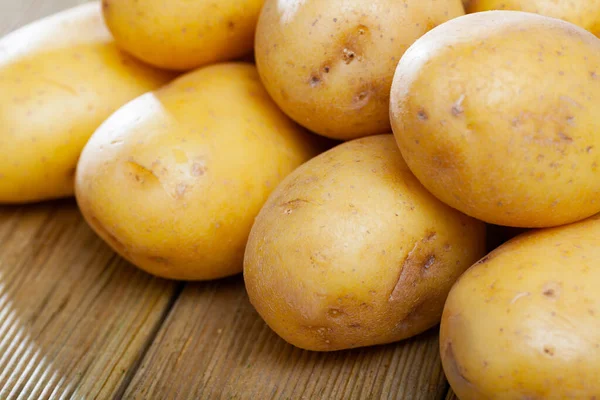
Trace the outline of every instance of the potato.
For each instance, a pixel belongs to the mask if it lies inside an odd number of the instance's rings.
[[[26,203],[73,195],[74,187],[73,181],[77,159],[86,142],[95,130],[111,113],[130,100],[165,83],[172,78],[172,74],[157,71],[136,61],[119,51],[102,21],[100,3],[89,3],[35,22],[0,39],[0,147],[2,154],[0,161],[0,203]]]
[[[532,228],[556,226],[584,219],[600,211],[600,121],[598,114],[600,99],[600,40],[588,32],[567,22],[534,14],[514,11],[493,11],[468,15],[448,22],[425,35],[410,48],[399,63],[393,82],[390,105],[392,125],[399,146],[408,165],[425,187],[447,204],[469,215],[493,224]]]
[[[441,326],[440,346],[444,370],[453,389],[461,400],[512,399],[595,399],[600,392],[600,291],[600,215],[572,225],[536,231],[519,236],[490,254],[466,272],[452,289],[444,310]]]
[[[244,278],[250,301],[271,328],[285,340],[300,348],[319,351],[328,351],[393,342],[415,335],[439,323],[444,302],[452,284],[464,270],[485,253],[485,225],[444,205],[427,192],[411,173],[401,157],[391,134],[367,137],[344,143],[306,163],[284,180],[272,194],[257,218],[251,232],[244,259]]]
[[[596,0],[591,1],[571,0],[469,0],[465,6],[470,13],[494,10],[512,10],[536,13],[568,21],[586,29],[597,35],[600,34],[600,1]]]
[[[229,63],[206,67],[181,77],[158,91],[141,96],[118,111],[106,121],[92,137],[82,153],[76,176],[76,195],[82,213],[93,229],[120,254],[145,271],[161,277],[184,280],[206,280],[241,273],[245,244],[254,219],[270,193],[285,176],[300,164],[318,153],[319,147],[312,137],[286,117],[271,100],[261,84],[255,66],[245,63]]]
[[[258,15],[265,0],[143,0],[103,0],[104,15],[107,25],[121,47],[145,62],[162,68],[176,70],[188,70],[209,64],[231,60],[251,53],[254,45],[254,36]]]
[[[345,140],[370,135],[390,132],[389,111],[389,93],[395,68],[404,51],[419,37],[435,26],[447,20],[465,14],[460,0],[376,0],[372,1],[354,0],[307,0],[301,1],[279,0],[267,0],[258,22],[255,53],[258,69],[265,86],[278,105],[292,118],[316,133],[333,138]]]

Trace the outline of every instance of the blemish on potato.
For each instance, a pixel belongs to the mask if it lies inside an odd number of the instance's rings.
[[[434,265],[434,264],[436,260],[435,255],[431,255],[426,261],[424,265],[423,266],[424,269],[427,270]]]
[[[347,48],[344,48],[342,52],[342,58],[346,64],[350,64],[355,59],[356,55],[357,54],[353,51]]]
[[[315,87],[319,86],[321,84],[321,80],[320,77],[316,76],[317,75],[312,75],[309,80],[309,82],[310,86],[314,88]]]
[[[206,166],[202,163],[195,163],[192,165],[191,172],[192,176],[197,177],[203,176],[206,172],[207,170]]]
[[[543,348],[544,353],[552,357],[555,355],[555,349],[549,346],[544,346],[544,350]]]
[[[558,133],[558,135],[561,141],[567,142],[569,143],[573,142],[573,138],[569,136],[563,132],[562,131]]]
[[[134,161],[128,161],[126,165],[130,171],[130,175],[132,175],[137,182],[144,183],[148,180],[153,180],[158,181],[158,177],[156,175],[153,171]]]
[[[166,265],[170,264],[170,262],[167,258],[159,256],[151,256],[147,258],[153,262],[162,264],[166,264]]]
[[[451,111],[452,115],[456,117],[461,116],[464,112],[463,103],[465,99],[465,95],[464,94],[459,97],[459,98],[453,105]]]
[[[281,204],[280,207],[284,208],[284,209],[283,213],[288,215],[291,214],[296,209],[305,204],[310,204],[311,202],[307,200],[301,199],[294,199],[292,200],[291,200]]]
[[[176,193],[178,197],[183,197],[186,192],[188,187],[186,184],[180,183],[176,186]]]
[[[332,308],[328,310],[328,316],[333,318],[337,318],[340,317],[345,314],[343,311],[343,310],[336,308]]]
[[[430,118],[429,117],[427,113],[424,109],[420,109],[417,114],[417,118],[421,121],[426,121]]]
[[[542,290],[542,294],[547,298],[554,300],[558,299],[560,297],[561,285],[555,282],[549,282],[544,285],[544,286]]]

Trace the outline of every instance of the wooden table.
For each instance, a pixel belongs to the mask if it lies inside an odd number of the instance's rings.
[[[284,342],[269,329],[249,304],[241,276],[211,283],[185,284],[153,278],[122,260],[95,236],[82,219],[73,199],[43,204],[19,207],[0,206],[0,399],[199,399],[203,398],[244,399],[435,399],[452,398],[439,361],[437,334],[435,329],[416,338],[392,345],[324,354],[302,351]],[[81,3],[86,0],[0,0],[0,33],[5,33],[39,17]]]

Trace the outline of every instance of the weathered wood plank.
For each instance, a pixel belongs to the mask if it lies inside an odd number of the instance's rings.
[[[72,200],[49,204],[21,207],[0,207],[0,398],[38,399],[49,398],[67,398],[73,395],[78,398],[109,398],[125,384],[170,307],[177,288],[175,283],[158,280],[138,271],[115,255],[85,224]]]
[[[281,340],[264,323],[253,309],[246,296],[241,276],[215,283],[190,285],[183,292],[144,359],[126,394],[125,398],[146,399],[210,399],[378,399],[383,398],[406,399],[444,399],[447,389],[438,354],[437,332],[434,330],[414,339],[391,345],[325,354],[299,350]]]

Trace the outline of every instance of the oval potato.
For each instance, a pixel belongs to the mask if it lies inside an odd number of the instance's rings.
[[[446,303],[441,324],[440,346],[444,370],[453,389],[461,400],[516,399],[594,399],[600,392],[600,281],[600,215],[569,226],[536,231],[519,236],[488,255],[464,274],[453,288]]]
[[[189,70],[208,64],[230,60],[250,54],[253,50],[255,29],[259,13],[265,0],[143,0],[103,0],[104,16],[108,26],[121,47],[145,62],[162,68],[176,70]]]
[[[94,131],[111,113],[130,100],[165,83],[172,78],[172,74],[160,72],[140,63],[118,50],[103,22],[99,3],[95,2],[71,9],[28,25],[0,39],[0,147],[2,154],[0,161],[0,203],[26,203],[74,195],[73,181],[77,160],[85,144]]]
[[[512,10],[536,13],[547,16],[561,19],[575,24],[588,30],[596,35],[600,34],[600,1],[596,0],[588,0],[584,1],[576,0],[467,0],[465,7],[469,13],[480,12],[494,10]]]
[[[406,166],[391,135],[378,135],[346,142],[309,161],[288,176],[272,194],[257,218],[250,235],[244,262],[244,278],[250,301],[271,328],[288,342],[303,349],[329,351],[393,342],[415,335],[439,323],[446,296],[457,277],[485,253],[485,227],[483,223],[467,217],[438,201],[422,187]]]
[[[490,11],[460,17],[434,29],[417,41],[405,54],[398,66],[393,83],[390,104],[392,126],[400,149],[412,171],[435,196],[451,206],[471,216],[493,224],[532,228],[562,225],[586,218],[600,211],[600,118],[600,40],[585,30],[567,22],[534,14],[514,11]]]
[[[82,153],[76,176],[76,195],[82,213],[94,230],[120,254],[145,271],[166,278],[185,280],[206,280],[241,273],[244,248],[254,219],[269,194],[286,175],[303,162],[317,154],[319,148],[313,138],[290,120],[276,107],[262,86],[254,65],[242,63],[230,63],[206,67],[183,76],[158,91],[141,96],[118,111],[106,121],[92,137]]]
[[[389,111],[389,93],[395,68],[405,50],[418,38],[432,28],[450,19],[465,14],[460,0],[377,0],[371,1],[323,0],[266,0],[257,26],[255,55],[258,68],[265,86],[278,105],[293,119],[316,133],[336,139],[346,140],[369,135],[386,133],[390,132]]]

